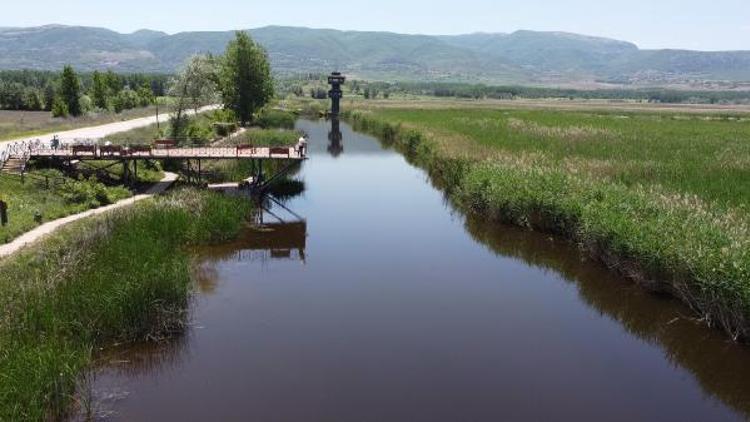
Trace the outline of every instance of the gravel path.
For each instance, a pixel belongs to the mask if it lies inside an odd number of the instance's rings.
[[[177,180],[178,175],[173,173],[165,172],[165,177],[143,194],[138,195],[125,199],[114,204],[90,210],[55,220],[41,225],[33,230],[26,233],[9,243],[4,245],[0,245],[0,258],[10,255],[30,244],[55,231],[61,227],[72,222],[95,215],[101,214],[116,209],[128,206],[163,192]]]
[[[61,141],[71,141],[77,139],[100,139],[109,135],[151,125],[157,123],[156,116],[145,117],[97,126],[88,127],[55,133],[51,133],[4,141],[0,142],[0,149],[8,144],[33,139],[50,140],[53,135],[57,135]],[[217,109],[221,107],[217,105],[202,107],[197,111],[200,113]],[[160,115],[160,122],[167,122],[169,117],[168,113]],[[190,115],[195,114],[193,110],[186,112]]]

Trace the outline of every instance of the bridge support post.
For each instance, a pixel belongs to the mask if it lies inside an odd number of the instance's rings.
[[[192,183],[193,179],[192,170],[192,164],[190,159],[186,159],[186,171],[187,181],[189,184]]]
[[[130,179],[130,163],[128,163],[128,160],[122,160],[122,184],[127,186]]]

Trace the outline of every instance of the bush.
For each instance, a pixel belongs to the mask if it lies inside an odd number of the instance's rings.
[[[215,134],[220,137],[224,137],[228,136],[232,133],[237,130],[238,125],[235,123],[219,122],[215,122],[217,123],[213,123],[213,129]]]
[[[289,112],[279,110],[265,109],[259,115],[256,119],[257,126],[266,129],[276,128],[293,129],[296,121],[296,116]]]
[[[80,204],[90,208],[96,208],[103,205],[108,205],[129,195],[128,191],[123,188],[109,188],[97,181],[96,177],[92,176],[88,180],[82,177],[77,181],[66,184],[61,188],[63,197],[65,201],[71,204]]]
[[[59,97],[55,97],[53,101],[52,109],[52,113],[53,117],[58,118],[64,118],[68,117],[69,113],[68,107],[63,100]]]

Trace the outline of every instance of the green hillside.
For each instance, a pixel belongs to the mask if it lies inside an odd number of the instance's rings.
[[[497,83],[560,84],[599,80],[651,84],[701,80],[750,81],[750,52],[706,52],[675,50],[639,50],[637,46],[628,42],[561,32],[518,31],[511,34],[475,34],[452,36],[407,35],[383,32],[365,32],[271,26],[248,31],[267,49],[277,74],[291,74],[340,70],[362,78],[410,81],[452,81]],[[107,29],[52,25],[35,28],[0,28],[0,69],[18,69],[25,68],[57,70],[65,64],[72,64],[83,70],[110,68],[120,71],[173,72],[194,53],[222,53],[233,32],[185,32],[172,35],[144,29],[131,34],[121,34]]]

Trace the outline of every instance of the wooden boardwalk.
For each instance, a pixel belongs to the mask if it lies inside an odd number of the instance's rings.
[[[74,145],[55,149],[49,147],[33,148],[29,151],[28,158],[56,158],[68,160],[115,160],[192,159],[253,159],[266,160],[270,159],[287,160],[304,160],[307,155],[300,151],[299,147],[276,147],[272,148],[264,147],[239,146],[231,147],[177,147],[171,148],[137,147],[126,148],[111,146],[80,146]]]

